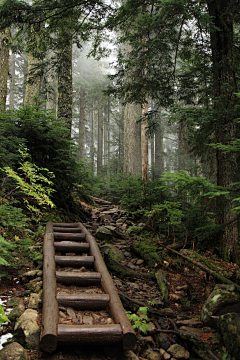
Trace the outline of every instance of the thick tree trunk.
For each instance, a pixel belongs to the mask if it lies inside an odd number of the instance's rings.
[[[47,55],[47,59],[49,62],[49,66],[47,74],[47,93],[46,110],[52,110],[56,111],[56,98],[57,78],[57,74],[55,69],[52,64],[52,61],[55,60],[55,55],[53,51],[49,51],[49,52]]]
[[[16,57],[14,53],[12,53],[11,56],[10,74],[10,85],[9,102],[9,109],[12,110],[14,109],[14,104],[15,86],[15,63]]]
[[[84,159],[85,139],[85,91],[83,87],[81,85],[80,92],[80,108],[79,127],[79,159],[82,160]]]
[[[118,127],[119,129],[119,148],[118,165],[118,173],[122,174],[123,172],[124,154],[124,108],[121,106],[120,105],[119,111],[120,115]]]
[[[0,106],[2,106],[4,111],[5,111],[6,106],[7,86],[7,82],[9,66],[9,49],[7,46],[9,42],[11,34],[10,32],[10,28],[7,28],[7,29],[0,31]]]
[[[235,94],[237,91],[233,53],[233,15],[231,9],[231,1],[227,0],[207,0],[208,8],[212,23],[210,27],[211,47],[212,52],[213,90],[213,97],[215,113],[215,129],[216,143],[220,143],[227,146],[236,136],[236,125],[233,110],[236,103],[236,98]],[[233,254],[238,247],[238,235],[236,216],[236,212],[230,212],[225,199],[219,198],[218,208],[221,209],[217,220],[220,225],[231,223],[224,232],[222,239],[222,251],[228,255]],[[225,153],[218,149],[216,152],[217,174],[217,185],[224,187],[231,187],[232,183],[236,180],[236,175],[237,165],[235,153]]]
[[[155,178],[155,133],[153,137],[152,135],[150,142],[151,148],[151,177],[153,181]]]
[[[26,87],[25,94],[24,104],[30,106],[34,105],[35,103],[35,99],[40,99],[40,95],[41,87],[42,76],[41,71],[37,67],[41,64],[41,60],[38,58],[34,57],[34,53],[29,53],[28,62],[28,70]]]
[[[72,35],[68,30],[63,33],[59,33],[59,37],[65,36],[64,37],[68,43],[59,55],[58,83],[57,111],[57,118],[63,120],[65,124],[65,126],[68,130],[67,138],[71,139],[72,115],[73,94],[72,81],[72,41],[71,39]]]
[[[108,159],[108,123],[107,125],[108,119],[108,107],[107,104],[104,108],[104,124],[103,135],[104,139],[103,146],[104,144],[103,149],[104,153],[103,160],[103,165],[107,165]]]
[[[108,101],[107,118],[107,155],[107,177],[110,177],[110,105],[111,107],[110,101],[110,97],[108,97]]]
[[[141,118],[142,109],[140,104],[130,103],[126,104],[124,114],[124,174],[140,175],[142,171],[141,166],[141,124],[136,122]]]
[[[98,144],[97,161],[97,175],[100,175],[102,172],[102,167],[103,143],[103,118],[102,109],[99,103],[98,112]]]

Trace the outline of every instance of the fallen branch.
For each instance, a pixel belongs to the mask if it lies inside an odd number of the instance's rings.
[[[210,269],[198,262],[197,262],[190,258],[184,255],[177,251],[172,249],[167,246],[160,244],[158,245],[162,247],[163,247],[177,255],[192,263],[204,271],[211,275],[216,279],[222,283],[229,285],[234,285],[237,291],[240,292],[240,286],[232,281],[214,271]]]

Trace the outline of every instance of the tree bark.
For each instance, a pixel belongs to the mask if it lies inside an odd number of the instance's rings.
[[[64,48],[59,55],[58,83],[57,109],[57,118],[63,120],[65,124],[64,126],[67,128],[68,132],[66,137],[69,139],[71,138],[72,116],[73,93],[72,82],[72,34],[68,31],[59,34],[59,37],[65,37],[67,44]]]
[[[102,164],[103,146],[103,118],[102,109],[99,103],[98,110],[98,145],[97,162],[97,175],[100,175],[102,172]]]
[[[142,164],[142,178],[146,185],[149,180],[149,175],[148,156],[148,133],[147,135],[148,127],[148,96],[146,93],[145,97],[145,101],[143,105],[142,106],[142,114],[141,133],[141,144]]]
[[[92,170],[94,173],[94,168],[95,168],[94,164],[95,146],[95,118],[94,109],[92,109],[92,117],[91,134],[91,158]]]
[[[0,31],[0,106],[2,106],[5,112],[6,106],[7,86],[7,82],[9,66],[9,50],[8,45],[10,38],[11,34],[10,32],[10,28],[7,28],[7,29]],[[0,3],[2,2],[1,0]]]
[[[12,53],[11,56],[10,76],[10,85],[9,102],[9,109],[12,110],[14,109],[14,104],[15,86],[15,59],[16,57],[14,53]]]
[[[207,0],[209,14],[211,18],[210,31],[212,58],[213,88],[213,98],[215,114],[215,131],[216,143],[227,145],[236,138],[236,125],[233,110],[236,103],[236,98],[235,94],[237,90],[233,52],[233,16],[230,5],[234,1],[224,0]],[[221,244],[222,250],[225,255],[233,255],[238,246],[238,238],[237,221],[233,221],[236,217],[236,213],[227,208],[227,204],[224,198],[220,197],[218,201],[218,208],[220,211],[217,221],[219,225],[231,223],[223,233]],[[230,187],[236,179],[237,162],[235,153],[225,153],[218,148],[216,151],[217,175],[217,185],[225,188]]]
[[[125,174],[130,174],[135,176],[141,174],[142,171],[141,166],[141,124],[136,122],[141,118],[141,104],[130,103],[126,104],[124,114],[124,167],[123,169]]]
[[[85,91],[83,87],[84,86],[81,86],[80,91],[80,108],[79,127],[79,160],[83,160],[84,158],[85,140]]]

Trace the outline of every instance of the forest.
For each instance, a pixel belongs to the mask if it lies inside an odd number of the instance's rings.
[[[212,281],[235,284],[237,293],[240,285],[240,157],[240,5],[239,0],[107,0],[0,0],[0,279],[9,279],[22,262],[13,253],[22,253],[26,263],[32,262],[36,268],[41,262],[42,254],[35,247],[43,233],[47,221],[60,222],[87,222],[100,198],[122,210],[125,217],[121,230],[125,236],[139,240],[137,251],[152,270],[159,270],[159,263],[163,260],[163,267],[174,266],[180,272],[181,262],[198,261],[205,256],[223,264],[224,272],[215,273],[216,267],[213,260],[204,262],[205,272]],[[225,360],[237,359],[236,351],[230,345],[221,358]],[[156,245],[164,252],[169,246],[171,250],[161,261],[156,252]],[[188,258],[173,265],[179,253]]]

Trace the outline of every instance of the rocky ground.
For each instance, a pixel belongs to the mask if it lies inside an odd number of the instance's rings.
[[[23,264],[21,277],[16,271],[9,280],[5,279],[1,280],[0,292],[2,300],[12,298],[4,303],[5,308],[13,309],[10,314],[11,324],[3,326],[2,333],[13,332],[15,342],[11,341],[0,353],[0,360],[37,359],[80,359],[98,360],[105,359],[138,360],[217,359],[231,360],[230,351],[237,360],[240,347],[240,340],[237,335],[240,329],[240,322],[238,318],[240,311],[240,300],[236,286],[230,284],[226,285],[216,285],[215,278],[189,261],[185,260],[168,250],[160,248],[157,252],[148,246],[144,249],[138,246],[141,241],[141,231],[146,225],[142,222],[135,224],[129,220],[125,214],[119,207],[100,202],[96,207],[85,209],[92,214],[88,222],[84,223],[85,227],[96,237],[107,265],[126,310],[130,311],[129,315],[138,337],[138,343],[135,350],[121,354],[113,355],[111,349],[106,350],[98,348],[93,349],[63,348],[52,354],[46,354],[41,352],[38,347],[41,318],[41,302],[42,274],[41,269],[29,268],[29,264]],[[90,311],[77,311],[70,308],[59,307],[59,323],[92,324],[109,324],[114,321],[105,310],[93,315]],[[179,248],[177,243],[171,248],[179,251],[186,256],[208,265],[214,265],[214,270],[229,277],[238,271],[238,267],[234,264],[230,264],[212,257],[210,253],[202,256],[190,250]],[[91,292],[102,291],[92,287]],[[69,287],[66,291],[76,290]]]

